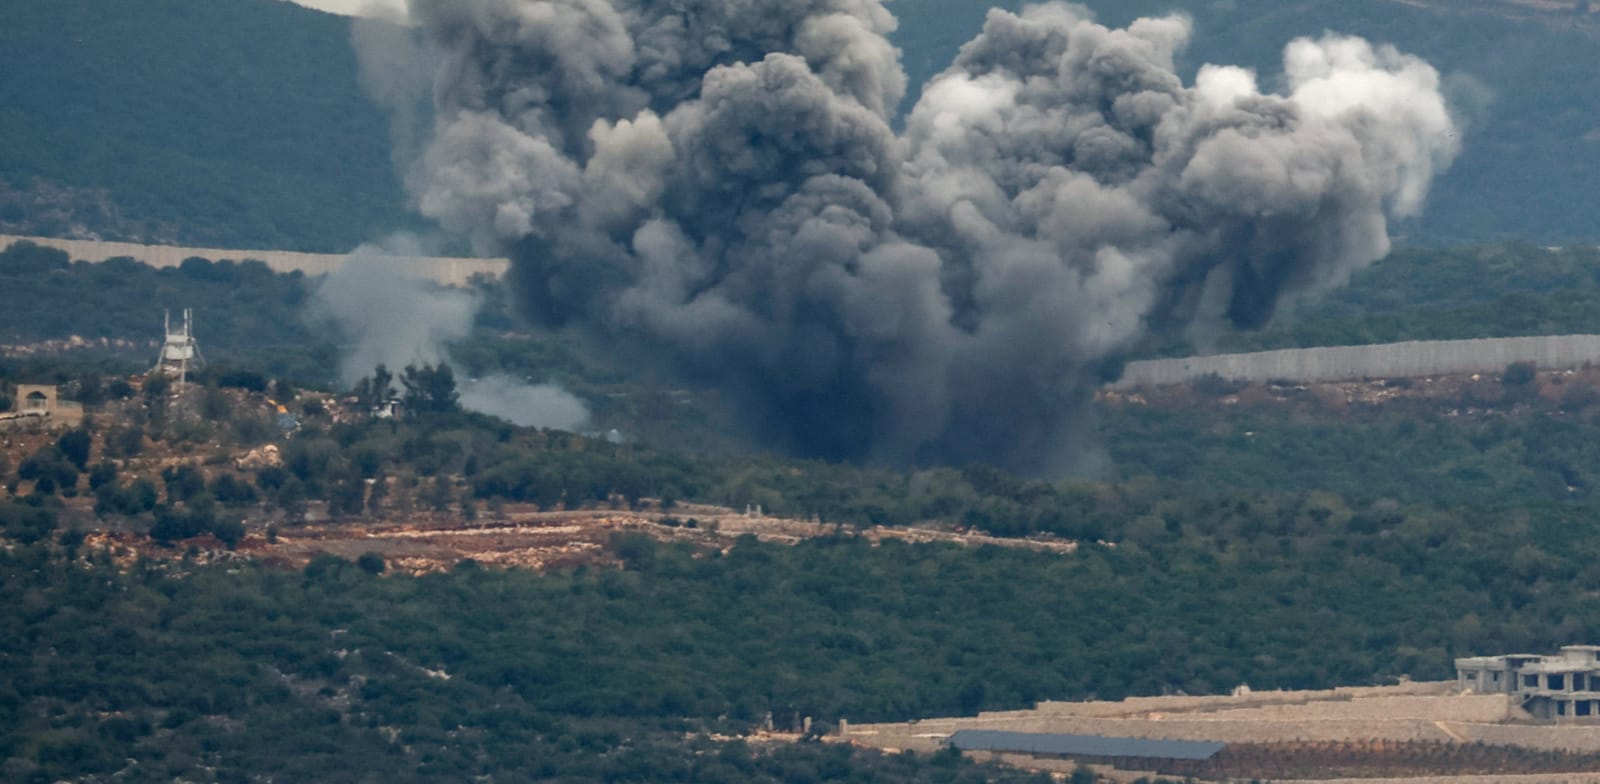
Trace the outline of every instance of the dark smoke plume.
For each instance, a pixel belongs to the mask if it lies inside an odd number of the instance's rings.
[[[1387,219],[1419,210],[1431,179],[1454,158],[1456,131],[1432,67],[1395,50],[1340,36],[1295,40],[1285,51],[1286,93],[1263,93],[1249,70],[1208,65],[1187,85],[1172,63],[1191,31],[1182,15],[1139,20],[1124,30],[1101,26],[1081,7],[1056,3],[1012,13],[996,10],[950,68],[927,85],[899,135],[889,123],[906,83],[888,34],[895,20],[877,0],[412,0],[410,13],[445,59],[435,81],[436,129],[409,178],[422,212],[486,248],[511,248],[514,280],[531,316],[588,333],[724,387],[771,442],[803,454],[909,462],[980,461],[1038,473],[1062,469],[1078,449],[1084,402],[1122,355],[1156,332],[1201,336],[1225,323],[1252,328],[1387,253]]]

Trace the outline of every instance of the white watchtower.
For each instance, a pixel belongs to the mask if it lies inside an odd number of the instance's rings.
[[[183,311],[183,323],[180,331],[173,331],[169,310],[164,312],[165,337],[157,365],[152,371],[176,379],[180,385],[187,380],[187,374],[191,368],[201,367],[205,364],[192,330],[192,311],[186,307]]]

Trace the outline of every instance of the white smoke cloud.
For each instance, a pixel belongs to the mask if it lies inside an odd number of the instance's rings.
[[[548,428],[578,432],[588,424],[589,416],[586,406],[572,394],[553,384],[532,384],[509,376],[497,374],[467,381],[460,385],[460,403],[466,409],[498,417],[520,426]]]
[[[898,135],[889,122],[906,82],[888,35],[895,21],[877,0],[692,0],[671,6],[639,0],[412,0],[412,15],[445,58],[435,81],[436,128],[410,182],[425,215],[514,255],[513,281],[532,315],[635,349],[723,386],[776,445],[811,454],[910,461],[986,461],[1024,470],[1055,471],[1078,453],[1085,401],[1120,356],[1156,334],[1202,334],[1224,323],[1253,328],[1388,252],[1387,220],[1419,211],[1431,180],[1455,158],[1459,132],[1430,65],[1392,49],[1337,35],[1291,41],[1285,51],[1285,94],[1264,92],[1250,70],[1212,64],[1188,85],[1173,67],[1193,28],[1184,15],[1142,19],[1121,30],[1099,25],[1083,7],[1058,2],[989,14],[983,30],[925,90]]]
[[[480,302],[469,290],[446,288],[411,275],[408,260],[427,256],[418,238],[407,235],[394,235],[381,242],[364,244],[351,253],[338,269],[324,277],[313,294],[308,313],[314,321],[335,326],[342,338],[341,381],[348,387],[370,374],[379,363],[395,372],[409,364],[436,364],[447,360],[446,344],[466,337]]]
[[[350,388],[381,364],[397,375],[407,365],[460,364],[451,362],[448,345],[469,336],[480,301],[471,290],[444,287],[413,274],[419,259],[429,255],[419,240],[411,235],[395,235],[379,243],[365,244],[349,255],[338,269],[324,277],[313,294],[306,314],[315,324],[332,326],[342,338],[341,381]],[[500,417],[519,425],[570,430],[580,429],[588,420],[587,408],[579,399],[554,384],[532,384],[501,374],[483,378],[457,380],[461,405],[466,409]]]

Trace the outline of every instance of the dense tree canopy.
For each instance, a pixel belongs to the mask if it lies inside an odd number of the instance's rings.
[[[348,20],[290,4],[266,0],[129,2],[65,1],[9,3],[0,9],[0,224],[10,232],[56,236],[85,228],[105,238],[211,246],[343,252],[391,231],[416,225],[408,215],[391,154],[388,118],[361,90]]]

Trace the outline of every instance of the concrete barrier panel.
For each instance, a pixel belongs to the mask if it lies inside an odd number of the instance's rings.
[[[1600,335],[1566,335],[1441,341],[1412,341],[1387,344],[1309,348],[1128,362],[1121,378],[1109,385],[1113,390],[1179,384],[1212,374],[1224,379],[1256,383],[1280,380],[1305,383],[1373,378],[1393,378],[1474,373],[1499,374],[1512,363],[1527,362],[1542,370],[1572,369],[1600,363]]]

